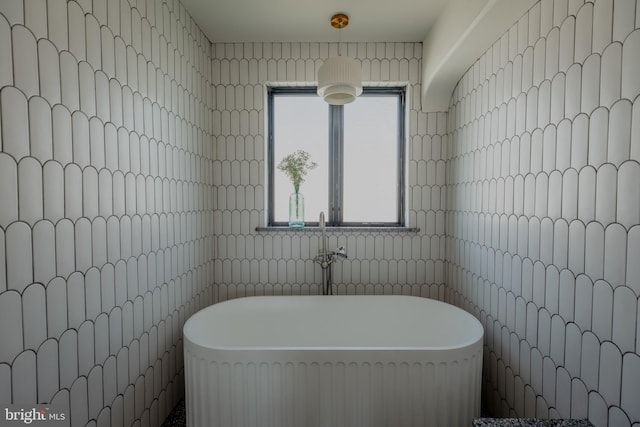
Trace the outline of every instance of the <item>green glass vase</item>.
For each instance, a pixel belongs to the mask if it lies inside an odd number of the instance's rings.
[[[289,227],[296,228],[304,227],[304,199],[303,195],[299,192],[295,192],[290,194],[289,201]]]

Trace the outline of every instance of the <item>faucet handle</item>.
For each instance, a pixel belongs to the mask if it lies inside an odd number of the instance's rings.
[[[334,254],[342,257],[347,258],[346,248],[343,246],[341,246],[335,250],[334,253]]]

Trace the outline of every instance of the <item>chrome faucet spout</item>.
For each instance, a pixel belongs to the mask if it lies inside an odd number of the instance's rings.
[[[326,254],[327,250],[326,233],[325,235],[326,227],[325,215],[323,211],[320,212],[319,221],[319,226],[321,230],[322,233],[321,238],[321,249],[323,254]]]
[[[346,250],[343,245],[330,253],[327,249],[326,224],[324,212],[321,212],[319,218],[319,227],[321,231],[321,240],[318,254],[313,258],[313,262],[319,264],[322,270],[322,278],[321,287],[323,295],[330,295],[333,293],[332,286],[332,263],[339,257],[345,259],[347,258]]]

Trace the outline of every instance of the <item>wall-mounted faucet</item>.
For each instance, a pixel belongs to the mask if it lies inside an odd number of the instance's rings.
[[[319,219],[319,226],[321,230],[321,243],[320,252],[314,257],[313,261],[321,266],[322,270],[322,295],[328,295],[332,294],[332,273],[331,266],[334,261],[339,257],[346,259],[347,257],[346,248],[342,246],[332,251],[327,251],[326,229],[326,225],[324,212],[321,212]]]

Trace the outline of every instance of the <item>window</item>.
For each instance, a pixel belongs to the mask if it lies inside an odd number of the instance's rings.
[[[277,165],[283,157],[297,150],[307,151],[318,167],[310,171],[300,189],[305,199],[305,223],[313,225],[318,223],[319,212],[324,211],[329,226],[404,226],[405,147],[405,90],[401,87],[384,87],[366,88],[356,102],[342,106],[329,105],[316,95],[316,88],[272,88],[268,91],[268,159],[269,183],[268,224],[272,226],[288,224],[288,199],[293,187],[287,176],[278,169]]]

